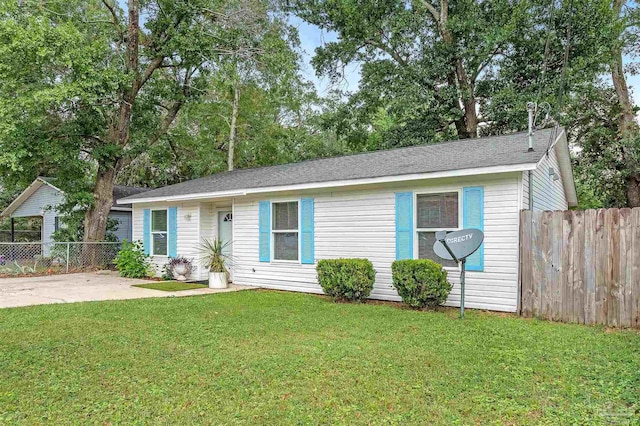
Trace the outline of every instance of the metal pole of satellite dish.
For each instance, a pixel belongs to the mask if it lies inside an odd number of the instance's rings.
[[[460,310],[460,318],[464,318],[464,312],[465,290],[465,280],[466,262],[466,258],[461,259],[461,279],[460,277],[461,285],[461,289]]]
[[[453,252],[446,242],[444,235],[440,241],[445,248],[449,254],[456,263],[461,263],[461,289],[460,312],[460,318],[464,318],[464,306],[465,284],[465,276],[466,262],[466,258],[458,259]]]

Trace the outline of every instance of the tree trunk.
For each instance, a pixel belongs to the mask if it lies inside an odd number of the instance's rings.
[[[631,176],[627,181],[627,193],[628,207],[634,208],[635,207],[640,207],[640,175],[635,176]]]
[[[477,137],[478,121],[476,109],[477,106],[474,91],[474,84],[469,78],[461,58],[455,53],[456,45],[454,36],[447,27],[448,23],[448,0],[441,0],[439,11],[427,1],[424,1],[424,5],[431,14],[437,26],[438,31],[442,37],[445,44],[451,53],[451,68],[447,79],[449,85],[456,87],[458,94],[458,100],[459,104],[454,107],[461,110],[463,114],[455,123],[459,139],[473,138]]]
[[[620,134],[623,139],[628,139],[638,137],[638,124],[635,119],[633,103],[630,96],[628,87],[624,73],[622,47],[622,42],[619,37],[615,42],[611,52],[611,57],[610,68],[612,80],[621,110],[619,121],[619,126]],[[640,207],[640,174],[637,173],[637,165],[634,158],[634,153],[624,150],[624,161],[631,174],[626,181],[626,191],[628,207]],[[616,20],[622,19],[621,12],[627,0],[614,0],[612,5]]]
[[[459,140],[460,139],[466,139],[471,138],[467,131],[466,118],[463,110],[463,115],[462,113],[454,122]],[[453,69],[449,71],[447,77],[447,82],[449,86],[454,87],[456,86],[456,81],[457,77]],[[457,99],[454,99],[450,106],[452,110],[456,109],[459,110],[460,106]]]
[[[115,168],[107,168],[99,166],[93,193],[94,197],[94,204],[85,212],[85,219],[84,242],[93,242],[104,241],[106,234],[107,222],[110,211],[113,204],[113,192],[116,173]]]
[[[630,96],[623,68],[622,55],[621,48],[615,47],[612,53],[612,61],[610,65],[613,85],[614,85],[621,109],[620,124],[620,132],[623,137],[629,137],[637,126],[633,110],[633,105]]]
[[[139,0],[128,0],[128,13],[129,21],[127,29],[127,49],[126,68],[133,78],[130,87],[123,93],[118,112],[110,129],[109,140],[114,142],[117,146],[124,148],[129,141],[133,103],[141,86],[139,71]],[[90,243],[105,240],[108,215],[113,204],[113,190],[118,169],[118,165],[122,163],[122,153],[118,158],[98,159],[98,169],[93,191],[94,205],[86,211],[84,226],[84,241]]]
[[[234,82],[233,91],[232,113],[231,117],[230,128],[230,132],[228,148],[228,157],[227,161],[228,165],[228,171],[232,171],[234,168],[234,154],[235,146],[237,135],[237,119],[239,111],[239,101],[240,95],[239,80],[237,77]]]

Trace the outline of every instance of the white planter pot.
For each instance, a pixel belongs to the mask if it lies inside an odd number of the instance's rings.
[[[220,289],[222,289],[227,288],[228,284],[227,277],[226,273],[222,273],[210,272],[209,275],[209,288]]]
[[[179,281],[186,281],[186,275],[188,271],[188,269],[186,265],[182,264],[179,264],[174,267],[173,273],[174,271],[174,278]]]

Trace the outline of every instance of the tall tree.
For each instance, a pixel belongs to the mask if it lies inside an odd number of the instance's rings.
[[[478,86],[487,72],[506,51],[511,34],[527,16],[527,1],[501,1],[479,2],[468,0],[454,2],[422,0],[391,0],[382,2],[322,0],[304,1],[293,1],[292,10],[308,22],[338,34],[338,40],[318,49],[314,61],[317,72],[339,78],[340,72],[347,63],[362,62],[362,77],[360,91],[352,97],[352,106],[359,106],[368,119],[383,106],[405,126],[418,126],[424,130],[426,139],[431,139],[439,134],[445,138],[455,136],[462,138],[475,137],[478,132]]]
[[[621,153],[625,166],[626,199],[630,207],[640,207],[640,146],[640,135],[636,115],[637,109],[632,100],[626,78],[623,60],[623,54],[626,48],[627,53],[634,53],[635,46],[638,42],[638,37],[640,11],[635,3],[628,5],[626,0],[613,0],[611,4],[613,24],[609,67],[612,81],[616,94],[619,107],[619,144],[621,148]]]
[[[16,170],[22,167],[21,163],[49,162],[52,157],[59,163],[73,162],[76,176],[93,174],[92,199],[85,215],[85,241],[104,240],[114,185],[118,174],[142,153],[152,148],[163,139],[185,105],[202,95],[209,75],[218,67],[221,58],[233,52],[227,42],[238,37],[237,17],[242,17],[243,1],[202,0],[178,1],[162,0],[118,2],[105,0],[54,2],[27,0],[21,2],[5,2],[0,6],[2,51],[6,59],[0,73],[3,112],[9,119],[0,138],[3,148],[10,147],[2,156],[2,168]],[[37,138],[43,134],[47,135],[44,141]],[[37,63],[43,67],[30,70]],[[17,98],[19,105],[10,105]],[[25,50],[25,42],[32,50]]]

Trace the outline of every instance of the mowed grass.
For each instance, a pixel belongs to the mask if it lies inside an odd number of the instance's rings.
[[[145,284],[137,284],[132,286],[135,287],[150,289],[173,292],[171,291],[181,291],[193,289],[207,288],[207,285],[195,283],[190,283],[175,281],[166,281],[162,282],[158,282]]]
[[[54,305],[0,310],[0,423],[189,424],[332,424],[477,424],[492,423],[509,424],[630,423],[637,421],[640,408],[640,334],[633,331],[612,331],[601,328],[552,323],[468,310],[465,320],[457,319],[457,311],[418,312],[380,304],[338,304],[314,295],[261,291],[247,291],[195,297]]]

